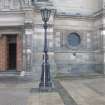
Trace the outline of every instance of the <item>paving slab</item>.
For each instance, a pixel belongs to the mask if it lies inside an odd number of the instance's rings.
[[[0,89],[0,105],[27,105],[27,101],[29,96],[30,96],[30,93],[26,90],[20,90],[16,89],[12,90],[8,89],[9,90],[5,89]]]
[[[54,93],[50,92],[52,93],[38,93],[34,95],[29,97],[28,101],[28,105],[64,105],[64,104],[60,96],[57,92],[52,92]]]
[[[77,80],[72,81],[66,80],[60,81],[60,82],[63,87],[75,101],[78,105],[105,105],[105,92],[102,94],[98,92],[100,90],[105,91],[105,85],[102,84],[105,84],[104,78],[99,78],[97,79],[93,79]],[[88,87],[87,85],[88,82]],[[91,87],[92,84],[92,89]]]
[[[31,90],[33,88],[39,89],[38,88],[39,82],[37,81],[32,81],[22,80],[18,78],[2,78],[0,82],[0,105],[64,105],[60,95],[58,94],[60,93],[53,91],[55,92],[41,92],[37,91],[32,93]]]

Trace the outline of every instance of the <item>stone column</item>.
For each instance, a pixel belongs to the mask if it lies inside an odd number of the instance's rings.
[[[24,35],[23,39],[24,37],[23,41],[24,39],[24,46],[23,50],[24,54],[23,55],[23,59],[25,64],[24,65],[25,71],[30,72],[32,69],[32,37],[33,33],[32,24],[28,25],[30,24],[25,23]]]
[[[16,67],[17,71],[22,71],[22,40],[20,35],[17,35],[17,39],[16,40],[17,45],[16,48],[17,46],[16,50],[17,48],[16,54],[17,52],[16,57]]]
[[[101,27],[100,27],[96,30],[95,31],[98,36],[98,40],[97,38],[98,44],[98,50],[101,52],[96,53],[96,59],[97,57],[96,61],[98,62],[97,67],[96,67],[98,72],[102,74],[104,74],[105,72],[105,59],[104,61],[105,53],[105,43],[104,42],[105,36],[103,32],[103,28]]]
[[[32,17],[33,13],[33,9],[31,7],[31,0],[25,0],[26,5],[28,2],[30,6],[27,6],[27,8],[24,8],[25,15],[24,20],[24,29],[23,33],[24,31],[23,36],[23,67],[24,71],[30,72],[32,68],[31,64],[32,66],[32,41],[33,37],[32,39],[33,35],[33,18],[32,20],[33,16]]]

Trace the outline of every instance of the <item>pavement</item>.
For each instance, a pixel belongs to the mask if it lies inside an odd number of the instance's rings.
[[[58,92],[54,91],[48,92],[39,92],[38,87],[39,83],[38,81],[34,81],[30,79],[14,77],[2,77],[4,78],[0,78],[0,105],[64,105],[62,100]],[[32,91],[30,90],[34,89],[37,91]]]
[[[76,105],[105,105],[105,78],[96,78],[92,79],[88,79],[72,80],[73,81],[66,80],[66,81],[64,80],[60,81],[60,83],[64,89],[65,90],[66,90],[69,95],[70,96],[71,96],[73,100],[78,104]]]
[[[0,76],[0,105],[105,105],[105,78],[97,78],[89,79],[85,78],[75,79],[65,79],[60,80],[58,79],[54,81],[55,86],[55,90],[50,92],[39,92],[37,89],[38,87],[39,82],[38,81],[34,81],[28,78],[28,79],[21,78],[15,77],[5,77],[1,78]],[[32,93],[31,89],[34,89],[32,88],[36,89],[36,91],[33,91]]]

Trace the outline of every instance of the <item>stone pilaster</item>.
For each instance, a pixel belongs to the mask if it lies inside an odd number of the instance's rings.
[[[24,31],[23,36],[23,67],[24,71],[30,72],[31,70],[32,65],[31,67],[32,64],[32,41],[33,37],[32,39],[33,35],[33,22],[32,17],[33,13],[32,15],[33,11],[31,7],[31,3],[32,5],[31,0],[25,0],[26,8],[24,8],[25,15],[24,20],[24,29],[23,33]]]
[[[16,64],[17,68],[16,66],[17,71],[21,71],[22,69],[22,41],[20,36],[18,35],[17,34],[17,38],[16,43],[17,41],[17,47],[16,45],[17,49],[17,53],[16,56],[17,54],[16,59]]]
[[[32,68],[31,64],[32,66],[32,38],[33,32],[32,28],[28,29],[30,28],[26,28],[25,31],[25,40],[24,38],[25,42],[25,52],[26,66],[26,71],[31,71],[31,66]]]

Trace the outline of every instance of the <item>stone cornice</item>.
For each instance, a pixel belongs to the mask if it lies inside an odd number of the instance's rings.
[[[92,15],[90,16],[94,17],[102,15],[105,10],[103,9],[100,10],[96,12]]]
[[[10,14],[24,14],[24,11],[0,11],[0,15],[4,15],[7,14],[5,15]]]
[[[84,16],[78,16],[66,15],[60,15],[56,14],[55,17],[56,18],[64,19],[63,18],[73,19],[86,20],[94,20],[95,18],[94,17]]]
[[[40,9],[44,7],[52,8],[53,7],[53,3],[50,1],[46,2],[36,2],[34,5],[34,6],[36,9]]]
[[[60,19],[67,18],[73,19],[86,20],[94,20],[100,18],[102,18],[105,13],[105,9],[104,11],[103,9],[97,12],[92,15],[88,16],[76,15],[72,15],[59,13],[56,13],[55,17],[58,18],[62,18]]]

